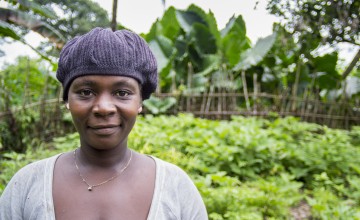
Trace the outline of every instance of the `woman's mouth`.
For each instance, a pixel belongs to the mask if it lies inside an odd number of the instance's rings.
[[[117,132],[120,128],[120,126],[118,125],[98,125],[96,126],[89,126],[88,128],[94,133],[101,136],[106,136],[111,135]]]

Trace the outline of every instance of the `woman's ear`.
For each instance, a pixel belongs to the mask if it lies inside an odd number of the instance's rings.
[[[142,111],[142,105],[140,105],[140,107],[138,109],[138,113],[141,113]]]
[[[65,106],[69,111],[70,109],[68,101],[65,105]]]

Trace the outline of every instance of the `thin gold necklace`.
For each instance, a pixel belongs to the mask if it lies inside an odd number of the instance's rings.
[[[125,171],[129,165],[132,159],[132,150],[130,150],[130,157],[128,161],[124,167],[115,175],[108,179],[98,184],[92,185],[87,182],[81,173],[76,161],[76,153],[77,149],[75,149],[74,152],[74,163],[79,175],[84,183],[88,186],[88,191],[92,191],[94,187],[97,187],[102,185],[113,180],[119,176],[123,171]]]

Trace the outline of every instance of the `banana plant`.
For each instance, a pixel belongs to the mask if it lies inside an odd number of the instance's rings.
[[[0,8],[0,19],[1,21],[6,22],[10,24],[14,24],[36,32],[48,39],[55,44],[58,49],[61,49],[64,44],[65,40],[65,39],[59,32],[49,25],[44,22],[39,20],[33,16],[24,12],[12,9],[6,8]],[[13,37],[16,31],[12,31],[10,35],[7,36],[12,37]],[[18,35],[12,39],[18,40],[22,38]],[[6,27],[10,28],[10,26]]]
[[[149,43],[157,58],[161,77],[161,90],[168,92],[175,88],[186,88],[182,92],[193,93],[203,92],[212,87],[214,89],[231,88],[235,89],[241,87],[241,83],[236,78],[236,73],[241,69],[248,68],[255,65],[261,61],[274,43],[275,34],[259,41],[253,48],[250,40],[246,35],[246,26],[242,16],[232,17],[223,30],[219,30],[217,26],[216,20],[212,12],[206,13],[200,8],[194,5],[190,5],[186,10],[178,10],[172,7],[167,10],[162,18],[157,20],[152,26],[151,30],[145,37]]]
[[[56,18],[56,13],[48,9],[44,8],[32,1],[24,0],[8,0],[8,8],[0,7],[0,37],[9,37],[17,41],[19,41],[33,49],[37,53],[44,59],[53,62],[50,58],[26,42],[22,35],[17,32],[15,26],[20,27],[37,32],[44,37],[54,44],[57,49],[61,49],[65,42],[65,37],[60,34],[57,30],[48,24],[40,20],[39,20],[37,16],[40,16],[53,19]],[[31,11],[33,13],[27,13]]]

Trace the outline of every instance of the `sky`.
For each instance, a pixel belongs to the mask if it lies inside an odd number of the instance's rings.
[[[212,11],[214,14],[218,24],[218,28],[220,29],[224,28],[229,19],[234,15],[242,15],[245,21],[247,28],[247,35],[254,43],[261,37],[266,37],[272,33],[272,26],[275,21],[277,21],[277,18],[267,13],[265,8],[266,4],[266,0],[259,0],[256,10],[254,9],[256,1],[254,0],[165,0],[166,8],[173,6],[178,9],[185,9],[191,4],[195,4],[200,7],[206,12]],[[151,25],[155,22],[157,18],[162,17],[164,12],[164,8],[161,0],[118,0],[117,22],[121,24],[137,33],[147,33],[150,29]],[[36,53],[26,46],[19,42],[15,43],[0,45],[0,49],[4,51],[6,55],[0,58],[0,68],[6,63],[13,63],[17,56],[22,55],[33,57],[37,57]],[[44,39],[38,34],[34,32],[30,32],[24,39],[31,45],[35,47]],[[111,15],[112,9],[112,0],[94,0]],[[6,3],[0,0],[0,7],[4,7]]]
[[[200,7],[206,12],[212,11],[217,21],[219,30],[224,28],[229,19],[234,15],[242,15],[246,25],[247,31],[247,35],[254,44],[260,38],[266,37],[272,33],[272,26],[274,22],[279,21],[276,17],[266,12],[266,0],[259,0],[255,10],[256,0],[165,0],[166,8],[172,6],[178,9],[185,9],[191,4],[195,4]],[[147,33],[150,29],[151,25],[155,22],[157,18],[162,17],[164,10],[162,0],[118,0],[117,22],[121,24],[137,33]],[[13,43],[11,44],[0,45],[0,49],[6,53],[6,56],[0,58],[0,69],[6,63],[10,63],[14,62],[15,58],[20,55],[26,55],[32,57],[37,57],[34,51],[20,43]],[[31,32],[24,39],[35,48],[43,39],[38,33]],[[112,10],[112,0],[94,0],[111,15]],[[5,2],[0,0],[0,7],[4,7]],[[342,52],[348,53],[348,49]]]

